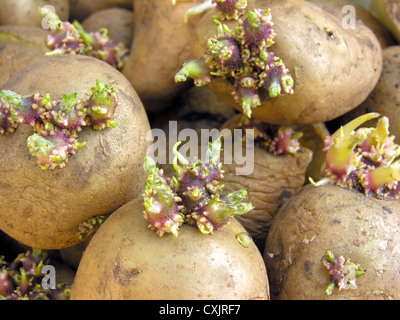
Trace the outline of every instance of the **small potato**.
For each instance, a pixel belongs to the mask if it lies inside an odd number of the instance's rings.
[[[94,1],[82,0],[69,0],[70,4],[70,15],[72,20],[77,19],[75,20],[82,21],[88,17],[95,12],[100,11],[104,9],[116,7],[123,8],[130,10],[133,8],[132,4],[132,0],[98,0]]]
[[[126,48],[130,48],[131,46],[133,35],[133,22],[134,16],[132,11],[127,9],[121,8],[109,8],[107,9],[101,10],[94,13],[85,19],[82,23],[82,25],[86,32],[95,32],[103,28],[107,28],[109,38],[116,44],[120,43],[124,44]]]
[[[275,1],[249,0],[247,11],[259,8],[264,10],[271,9],[273,28],[277,35],[274,39],[274,44],[268,49],[274,52],[276,56],[282,59],[294,81],[293,89],[295,93],[271,98],[268,92],[268,88],[259,89],[260,106],[251,108],[253,118],[273,124],[289,125],[298,124],[309,124],[329,121],[357,107],[368,95],[372,91],[378,80],[382,69],[382,50],[380,45],[372,31],[359,21],[354,29],[343,29],[342,20],[328,13],[313,3],[297,0]],[[212,9],[202,17],[196,25],[192,49],[192,60],[202,57],[206,50],[206,40],[216,36],[216,28],[213,17],[217,14],[216,9]],[[220,98],[242,112],[242,104],[235,101],[232,93],[236,90],[233,83],[222,78],[213,78],[209,85]],[[223,21],[231,30],[235,30],[237,22]],[[235,82],[236,86],[242,82]],[[243,89],[248,87],[245,83]]]
[[[0,3],[1,7],[0,14],[0,25],[17,25],[41,27],[44,18],[38,13],[38,8],[49,5],[54,7],[58,16],[59,16],[62,21],[66,21],[69,19],[70,9],[70,5],[69,0],[1,0]]]
[[[398,200],[384,200],[366,196],[358,191],[345,189],[334,185],[327,185],[319,187],[309,185],[304,187],[280,209],[272,225],[267,241],[264,257],[268,272],[271,288],[272,299],[288,300],[398,300],[400,296],[400,284],[398,280],[398,271],[400,267],[400,225],[399,216],[400,204]],[[339,290],[335,288],[330,296],[326,296],[325,292],[330,282],[330,276],[322,261],[327,249],[338,255],[342,256],[366,270],[364,275],[348,279],[355,281],[356,289],[350,288]]]
[[[119,126],[98,131],[86,126],[78,135],[79,141],[87,143],[70,157],[66,167],[44,170],[39,167],[37,158],[32,156],[27,147],[27,138],[33,134],[33,129],[26,125],[20,125],[14,133],[0,136],[0,229],[21,243],[37,248],[50,249],[61,249],[81,242],[79,226],[89,218],[110,213],[135,197],[140,193],[146,182],[146,175],[142,167],[143,157],[147,150],[146,135],[150,128],[146,114],[140,100],[131,85],[119,71],[105,63],[92,57],[63,55],[40,60],[19,71],[3,88],[24,95],[39,93],[44,94],[49,93],[52,99],[60,99],[63,94],[77,93],[78,99],[86,99],[97,79],[107,82],[119,91],[118,97],[121,104],[116,110],[115,120]]]
[[[0,26],[0,87],[10,79],[13,74],[27,66],[29,64],[40,59],[45,58],[45,54],[48,50],[44,42],[48,32],[38,27],[16,26]]]
[[[245,249],[235,237],[245,230],[235,219],[211,235],[204,235],[196,227],[185,224],[181,227],[178,238],[169,233],[161,237],[148,228],[148,223],[143,216],[143,198],[141,197],[130,202],[112,214],[96,233],[85,250],[76,275],[71,294],[71,300],[233,300],[269,300],[269,287],[264,263],[259,252],[253,243]]]

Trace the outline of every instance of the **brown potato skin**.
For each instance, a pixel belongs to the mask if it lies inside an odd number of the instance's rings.
[[[295,196],[290,199],[279,211],[272,225],[266,244],[264,255],[271,287],[272,299],[287,300],[378,300],[390,299],[398,300],[400,296],[400,285],[398,279],[398,271],[400,267],[400,227],[399,214],[400,204],[398,200],[380,200],[374,197],[369,197],[357,191],[341,188],[334,185],[328,185],[317,188],[308,184]],[[329,275],[321,260],[328,249],[336,255],[341,255],[367,270],[365,274],[356,278],[357,289],[335,289],[332,295],[325,297],[324,292],[329,283]]]
[[[356,10],[356,19],[361,21],[369,28],[373,31],[379,42],[382,48],[395,45],[397,43],[395,39],[389,30],[376,18],[367,10],[361,6],[351,1],[345,0],[306,0],[316,4],[331,14],[336,16],[339,18],[343,18],[342,8],[347,5],[353,6]]]
[[[261,97],[262,105],[253,109],[252,117],[269,123],[289,125],[296,124],[309,124],[331,120],[357,107],[371,92],[378,80],[382,69],[382,61],[381,46],[372,31],[359,22],[354,30],[342,28],[342,20],[328,13],[316,5],[305,1],[293,0],[277,1],[250,0],[248,8],[271,9],[276,34],[275,43],[270,49],[282,59],[295,81],[293,95],[288,94],[277,98]],[[212,17],[216,14],[216,10],[210,10],[196,25],[194,39],[192,43],[193,58],[199,58],[204,54],[206,39],[215,36],[216,30]],[[234,89],[232,85],[220,78],[210,82],[210,87],[225,101],[241,111],[241,105],[235,102],[231,93]],[[227,22],[233,28],[237,23]]]
[[[388,117],[390,126],[390,133],[396,137],[395,141],[398,145],[400,142],[400,63],[400,45],[385,48],[383,51],[383,70],[380,78],[375,88],[364,102],[358,107],[335,120],[336,126],[343,125],[348,122],[357,117],[370,112],[377,112],[382,116]],[[372,120],[363,124],[364,127],[376,126],[376,120]]]
[[[183,225],[180,229],[179,235],[176,239],[171,233],[160,237],[147,227],[148,223],[143,216],[143,198],[139,197],[113,213],[94,235],[82,257],[71,292],[71,300],[214,300],[269,299],[269,287],[264,263],[260,254],[253,243],[248,249],[240,245],[235,236],[244,230],[240,224],[234,220],[229,224],[214,232],[212,236],[202,234],[195,226]]]
[[[232,155],[233,160],[231,164],[224,162],[225,151],[233,155],[233,150],[224,145],[224,149],[221,153],[221,162],[223,163],[224,177],[223,182],[225,194],[245,188],[248,190],[248,200],[256,208],[241,216],[238,216],[237,219],[251,235],[258,248],[263,251],[268,232],[275,215],[280,207],[287,199],[293,195],[303,186],[306,179],[306,170],[312,159],[312,150],[301,146],[296,156],[289,154],[276,156],[261,148],[256,146],[254,150],[254,171],[249,175],[238,175],[235,170],[243,166],[236,163]],[[242,115],[237,115],[229,120],[221,127],[221,131],[226,128],[232,131],[237,129]],[[246,147],[243,143],[242,150],[242,154],[246,156]]]
[[[45,44],[45,40],[48,32],[41,28],[37,27],[21,26],[14,25],[10,26],[0,26],[0,87],[10,79],[13,74],[27,66],[29,64],[40,59],[45,58],[45,52],[49,51]]]
[[[33,247],[45,249],[58,249],[71,246],[80,242],[78,229],[78,225],[90,217],[110,213],[137,196],[145,184],[146,176],[142,166],[143,158],[149,144],[144,140],[150,127],[142,104],[131,85],[121,73],[105,63],[92,57],[63,55],[51,57],[35,62],[17,73],[3,88],[15,91],[22,95],[33,94],[37,92],[44,94],[49,93],[52,99],[60,99],[62,94],[78,92],[78,98],[86,98],[87,93],[96,83],[97,78],[110,83],[119,90],[120,106],[117,110],[115,121],[119,123],[119,127],[96,131],[86,126],[79,134],[79,141],[88,143],[78,150],[75,156],[71,156],[65,168],[52,170],[43,170],[38,166],[36,157],[31,156],[26,144],[27,138],[34,133],[31,127],[20,125],[14,134],[0,136],[0,201],[2,208],[0,215],[0,229],[22,243]]]
[[[132,11],[124,8],[108,8],[96,12],[91,15],[85,19],[82,23],[83,28],[88,32],[94,32],[98,31],[102,28],[107,28],[109,37],[115,44],[123,43],[126,48],[131,48],[132,41],[133,35],[133,20],[134,15]]]
[[[72,20],[76,19],[77,20],[82,21],[94,13],[101,10],[115,7],[128,9],[129,10],[133,10],[133,0],[98,0],[94,1],[82,0],[70,0],[70,14]]]
[[[191,24],[184,23],[184,13],[196,4],[192,2],[177,2],[175,6],[168,0],[134,0],[134,33],[131,54],[122,71],[125,76],[129,79],[139,95],[147,111],[158,112],[166,109],[171,106],[171,100],[188,88],[188,83],[175,83],[175,75],[181,68],[182,62],[191,58],[190,42],[193,36],[191,29]]]
[[[60,17],[61,21],[68,21],[70,14],[70,5],[69,0],[1,0],[0,25],[17,25],[41,27],[43,18],[38,12],[38,8],[43,6],[50,5],[54,7],[56,11],[56,14]]]

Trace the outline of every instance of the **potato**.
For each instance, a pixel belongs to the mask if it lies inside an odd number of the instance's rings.
[[[16,26],[1,26],[0,29],[0,87],[9,80],[14,73],[22,69],[32,62],[45,57],[45,54],[48,50],[44,42],[47,35],[46,31],[38,27]]]
[[[277,211],[282,204],[302,187],[306,179],[306,170],[312,159],[312,154],[311,150],[302,146],[298,150],[296,155],[289,154],[275,155],[261,147],[255,146],[253,163],[238,164],[238,159],[235,158],[237,151],[228,145],[226,145],[221,155],[221,162],[223,163],[224,177],[224,192],[232,192],[236,190],[244,188],[248,189],[248,194],[249,200],[255,208],[249,212],[236,218],[245,228],[250,234],[259,249],[263,251],[267,235],[272,222]],[[220,130],[227,128],[232,131],[238,129],[242,115],[238,115],[227,121]],[[239,175],[237,171],[239,168],[243,168],[250,165],[254,167],[250,174]],[[243,143],[241,153],[247,157],[251,150]],[[233,161],[228,163],[225,152],[232,157]]]
[[[320,300],[324,299],[335,300],[396,300],[400,299],[400,284],[398,280],[398,272],[400,265],[399,200],[382,200],[372,197],[368,197],[358,191],[345,189],[332,185],[323,186],[316,188],[311,185],[307,185],[280,209],[271,227],[264,254],[271,287],[271,298],[282,300]],[[343,256],[366,270],[365,274],[356,278],[357,289],[335,289],[329,297],[324,294],[330,281],[328,270],[322,265],[322,260],[327,250],[331,250],[334,254]]]
[[[171,101],[186,89],[188,86],[184,84],[176,84],[174,80],[175,73],[180,69],[182,61],[186,60],[190,58],[190,41],[192,37],[191,25],[184,22],[184,15],[188,9],[196,5],[192,2],[177,2],[176,5],[172,5],[171,0],[154,0],[148,1],[136,0],[134,3],[134,34],[130,57],[124,66],[123,73],[133,85],[140,97],[147,111],[154,112],[158,112],[166,109],[171,106]]]
[[[122,8],[110,8],[108,9],[101,10],[94,13],[85,19],[82,23],[82,25],[86,32],[95,32],[103,28],[107,28],[110,40],[117,44],[122,42],[126,48],[130,48],[131,46],[133,35],[133,12],[130,10]]]
[[[370,112],[376,112],[389,118],[391,131],[395,138],[396,143],[400,143],[400,121],[399,123],[400,111],[399,109],[400,105],[400,46],[393,46],[383,49],[383,71],[378,83],[374,89],[368,97],[360,106],[340,117],[333,122],[336,126],[346,123],[357,117]],[[377,120],[372,120],[365,123],[364,126],[370,126],[375,124]]]
[[[244,232],[243,227],[234,220],[209,236],[203,234],[193,226],[187,225],[182,226],[178,237],[168,234],[161,237],[147,227],[147,222],[143,217],[143,198],[140,197],[130,202],[112,214],[92,238],[81,260],[71,292],[71,300],[214,300],[269,299],[269,289],[265,267],[261,255],[253,243],[246,249],[235,238],[238,233]]]
[[[382,48],[385,48],[396,44],[396,41],[390,31],[376,18],[366,9],[359,4],[351,1],[345,0],[337,0],[333,1],[329,0],[308,0],[308,1],[316,4],[331,14],[338,17],[338,18],[342,19],[346,16],[342,12],[342,10],[345,6],[350,5],[354,7],[356,11],[355,10],[357,20],[361,20],[366,26],[372,30],[380,43]],[[365,0],[362,1],[365,3]]]
[[[399,16],[400,10],[400,2],[397,0],[392,1],[384,0],[372,0],[371,5],[371,10],[377,17],[392,33],[397,40],[397,42],[400,42],[400,14]]]
[[[379,117],[375,127],[362,127],[368,120],[378,118],[379,113],[369,113],[356,118],[343,126],[325,140],[326,158],[320,180],[304,187],[284,204],[275,217],[267,238],[264,256],[271,282],[271,291],[274,298],[281,299],[399,299],[400,287],[395,280],[398,272],[399,240],[400,179],[398,175],[399,145],[393,142],[394,136],[389,133],[389,125],[387,117]]]
[[[81,21],[88,17],[92,14],[96,12],[101,10],[115,7],[129,9],[127,10],[132,10],[133,8],[132,4],[132,0],[98,0],[94,1],[82,0],[69,0],[70,4],[70,11],[71,19],[76,19]]]
[[[201,134],[201,129],[206,129],[211,130],[215,128],[217,129],[230,118],[237,114],[237,111],[217,97],[208,87],[196,88],[192,87],[176,98],[173,103],[174,107],[163,111],[160,113],[149,113],[148,112],[152,128],[161,129],[168,135],[171,123],[171,121],[176,121],[178,135],[183,129],[193,129],[197,132],[199,139]]]
[[[302,132],[303,136],[299,139],[300,145],[311,150],[313,155],[312,154],[312,159],[307,168],[305,175],[306,179],[305,183],[309,182],[308,180],[310,177],[315,180],[319,180],[325,159],[324,142],[326,138],[330,135],[330,133],[325,123],[316,123],[311,125],[303,125],[293,126],[294,130]]]
[[[69,0],[1,0],[0,25],[17,25],[41,27],[44,18],[38,13],[38,8],[49,5],[54,7],[57,14],[63,22],[69,20],[70,9],[70,5]]]
[[[34,133],[30,126],[20,125],[15,133],[0,136],[0,201],[1,205],[0,222],[0,229],[22,243],[33,247],[47,249],[59,249],[71,246],[83,240],[79,238],[79,225],[91,217],[108,214],[138,195],[145,184],[146,178],[142,165],[142,157],[146,152],[148,145],[145,139],[150,128],[147,117],[141,102],[131,85],[121,73],[107,64],[92,57],[62,55],[40,60],[19,71],[3,88],[25,95],[37,93],[48,94],[54,99],[60,99],[62,94],[77,93],[78,99],[85,99],[91,87],[95,86],[97,79],[102,79],[117,89],[121,105],[117,108],[115,120],[120,126],[99,131],[86,126],[79,134],[79,141],[88,143],[79,149],[75,155],[71,156],[67,165],[63,168],[42,170],[27,148],[27,138]]]
[[[91,233],[90,235],[86,237],[84,241],[77,243],[77,244],[70,247],[63,248],[59,250],[60,257],[62,262],[76,270],[77,270],[81,259],[82,259],[83,254],[92,238],[95,233]]]
[[[275,42],[270,48],[283,62],[294,79],[294,94],[288,94],[274,98],[270,98],[267,90],[260,90],[261,105],[252,109],[252,117],[259,120],[274,124],[290,125],[295,124],[309,124],[329,121],[355,108],[368,96],[378,81],[382,68],[382,57],[380,45],[372,31],[361,23],[357,22],[356,29],[343,29],[342,20],[326,12],[316,5],[305,1],[292,0],[280,1],[272,1],[250,0],[248,4],[248,9],[260,8],[265,10],[271,9],[272,19],[276,33]],[[206,40],[216,35],[216,27],[213,21],[213,16],[218,12],[214,9],[205,14],[195,26],[195,32],[192,44],[192,60],[201,57],[205,52]],[[213,91],[224,101],[241,111],[243,106],[234,100],[232,93],[235,89],[233,85],[222,78],[215,78],[209,84]],[[236,21],[223,21],[231,30],[235,30]]]

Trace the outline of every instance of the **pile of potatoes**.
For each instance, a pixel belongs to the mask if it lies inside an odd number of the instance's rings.
[[[246,3],[246,8],[239,13],[245,17],[254,9],[271,10],[275,40],[268,49],[283,61],[293,80],[293,92],[272,98],[260,89],[259,105],[252,109],[251,120],[260,127],[287,128],[300,133],[296,152],[277,155],[259,145],[254,146],[251,174],[238,174],[245,164],[225,161],[227,157],[238,152],[232,145],[224,145],[222,159],[224,193],[245,189],[254,208],[247,213],[230,218],[229,223],[207,236],[188,223],[182,224],[178,238],[168,232],[161,237],[149,228],[143,214],[144,208],[143,194],[148,186],[144,159],[158,139],[158,157],[168,161],[157,164],[167,176],[174,173],[173,148],[177,141],[190,142],[192,131],[197,134],[196,150],[205,151],[200,136],[210,132],[210,138],[242,131],[245,117],[241,106],[233,94],[238,86],[229,78],[213,76],[210,82],[201,86],[191,79],[181,82],[176,81],[176,76],[186,62],[206,55],[208,39],[215,37],[218,18],[229,30],[236,30],[235,20],[222,19],[214,1],[194,0],[5,0],[0,2],[0,92],[11,91],[23,96],[47,94],[56,101],[74,93],[79,101],[89,100],[98,80],[112,87],[118,98],[113,124],[100,130],[85,126],[76,133],[84,145],[71,155],[64,167],[44,170],[27,147],[27,140],[33,133],[32,127],[21,124],[12,132],[0,134],[0,272],[3,259],[13,260],[19,253],[34,249],[47,250],[58,269],[68,269],[71,300],[361,300],[400,299],[400,285],[396,279],[400,264],[400,200],[381,199],[335,185],[314,186],[326,164],[326,142],[332,135],[354,119],[373,112],[388,119],[394,142],[400,143],[400,46],[399,39],[400,1],[296,0],[269,0],[225,1],[233,4]],[[51,32],[37,8],[50,5],[63,23],[78,21],[88,34],[106,29],[109,40],[126,48],[127,56],[119,69],[96,57],[83,54],[55,54],[45,43]],[[325,291],[332,281],[326,265],[344,257],[363,267],[363,271],[356,283]],[[0,93],[0,130],[7,120],[6,104]],[[368,128],[378,124],[376,117],[359,125]],[[2,284],[0,280],[0,298],[5,298]],[[248,146],[242,145],[241,155],[249,151]],[[243,234],[249,242],[244,244],[241,238]]]

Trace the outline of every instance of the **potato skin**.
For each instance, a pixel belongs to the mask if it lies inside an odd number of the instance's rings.
[[[345,16],[342,12],[342,8],[347,5],[350,5],[354,7],[356,11],[356,19],[362,21],[365,25],[373,31],[379,42],[382,48],[395,45],[396,41],[390,31],[376,18],[367,10],[361,6],[352,1],[344,0],[306,0],[316,4],[331,14],[336,16],[342,19]]]
[[[134,0],[134,33],[130,57],[123,68],[123,74],[129,79],[139,95],[147,111],[158,112],[166,109],[171,106],[171,100],[188,88],[188,83],[176,83],[174,78],[176,73],[180,70],[182,62],[191,58],[190,43],[192,36],[191,25],[184,22],[184,15],[187,10],[195,5],[193,2],[177,2],[175,6],[168,0]]]
[[[48,32],[41,28],[37,27],[21,26],[14,25],[10,26],[1,26],[0,29],[0,87],[10,79],[13,74],[27,66],[29,64],[40,59],[45,58],[45,54],[48,50],[45,44],[45,40]]]
[[[60,99],[62,94],[78,92],[78,98],[84,98],[91,87],[95,86],[97,79],[111,83],[119,92],[120,105],[115,120],[121,125],[98,132],[86,126],[79,135],[79,141],[88,143],[71,156],[66,167],[59,170],[43,170],[38,166],[36,158],[31,156],[26,146],[27,137],[34,133],[31,127],[20,125],[14,134],[0,136],[0,201],[1,205],[0,218],[0,229],[22,243],[34,247],[45,249],[58,249],[71,246],[81,241],[78,237],[78,225],[90,217],[112,212],[136,196],[144,186],[146,177],[142,164],[148,145],[145,139],[150,127],[142,104],[131,85],[122,74],[102,61],[90,57],[65,55],[52,57],[35,62],[16,74],[4,87],[24,95],[39,92],[43,94],[49,93],[53,99]]]
[[[394,36],[399,43],[400,41],[400,26],[399,15],[400,5],[398,1],[378,0],[371,0],[371,10],[374,14],[391,32]]]
[[[17,25],[41,27],[43,18],[38,12],[38,8],[43,6],[50,5],[54,7],[56,11],[56,14],[60,17],[61,21],[66,21],[69,19],[70,9],[70,5],[69,0],[1,0],[0,25]]]
[[[80,263],[71,292],[71,300],[215,300],[250,299],[265,300],[269,298],[269,290],[265,267],[261,255],[253,244],[248,248],[242,247],[234,236],[243,231],[243,227],[233,219],[230,224],[214,232],[212,236],[202,234],[197,228],[187,225],[181,226],[178,238],[169,233],[161,237],[147,227],[148,223],[143,216],[143,198],[139,197],[113,213],[94,235],[87,248]]]
[[[371,92],[378,80],[382,69],[382,49],[373,32],[362,24],[358,23],[355,30],[346,30],[342,28],[342,20],[328,13],[316,5],[305,1],[293,0],[277,1],[249,0],[249,9],[259,8],[264,9],[270,8],[276,33],[275,42],[271,49],[276,55],[282,59],[294,79],[294,94],[276,98],[262,97],[262,105],[253,109],[252,118],[275,124],[308,124],[327,121],[335,118],[357,107]],[[204,54],[206,39],[215,36],[215,28],[212,17],[216,14],[215,10],[210,10],[196,25],[194,40],[192,44],[193,58],[198,58]],[[231,93],[234,89],[232,85],[218,78],[210,83],[210,87],[225,101],[241,111],[241,105],[235,102]],[[236,24],[228,23],[233,29]]]
[[[254,147],[254,169],[252,173],[248,175],[238,175],[236,171],[239,167],[245,167],[237,164],[233,155],[234,150],[230,149],[227,144],[221,154],[221,162],[223,163],[224,177],[223,183],[225,193],[233,192],[244,188],[248,189],[248,200],[256,208],[245,214],[236,218],[245,228],[250,233],[259,249],[263,251],[269,229],[276,214],[279,208],[288,198],[292,196],[303,186],[306,179],[306,170],[312,159],[312,150],[301,146],[296,156],[289,154],[276,156],[259,147]],[[222,126],[221,130],[228,128],[233,132],[238,126],[242,115],[237,115],[229,120]],[[225,153],[232,155],[233,160],[231,164],[225,162],[224,157]],[[242,147],[242,154],[246,156],[249,152],[244,144]]]
[[[70,0],[70,10],[71,20],[76,19],[81,21],[88,17],[92,14],[96,12],[101,10],[115,7],[128,9],[129,10],[133,10],[133,0],[98,0],[94,1],[82,0]]]
[[[335,120],[336,126],[343,125],[348,122],[357,117],[370,112],[377,112],[384,116],[388,117],[390,125],[390,133],[395,136],[395,141],[398,145],[400,142],[400,83],[400,45],[385,48],[383,51],[383,70],[380,78],[375,88],[364,102],[358,107]],[[372,120],[365,123],[363,126],[368,127],[376,125],[376,120]]]
[[[126,48],[131,48],[132,41],[133,35],[133,20],[134,15],[132,11],[124,8],[108,8],[96,12],[91,15],[85,19],[82,23],[83,28],[88,32],[95,32],[103,28],[107,28],[109,37],[115,44],[123,43]]]
[[[398,271],[400,267],[400,227],[399,214],[400,204],[398,200],[378,200],[355,191],[328,185],[316,188],[311,185],[307,185],[295,196],[290,199],[279,211],[272,225],[266,244],[264,255],[271,287],[271,295],[273,299],[290,300],[320,300],[324,299],[335,300],[376,300],[391,299],[398,300],[400,296],[400,285],[398,281]],[[322,264],[322,258],[327,250],[331,250],[335,255],[341,255],[366,269],[366,274],[356,278],[357,290],[344,289],[340,291],[336,288],[331,296],[325,296],[324,292],[329,283],[329,275],[326,269]]]

